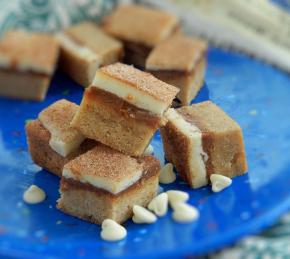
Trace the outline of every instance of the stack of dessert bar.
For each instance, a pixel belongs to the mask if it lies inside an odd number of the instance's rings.
[[[65,100],[58,100],[40,113],[37,119],[27,124],[26,130],[30,153],[35,163],[61,177],[60,192],[61,196],[57,205],[60,210],[71,215],[99,224],[109,218],[121,223],[132,216],[133,205],[147,206],[157,193],[160,162],[151,155],[143,155],[156,131],[160,129],[166,158],[175,167],[182,178],[194,189],[207,185],[212,174],[219,174],[230,178],[247,172],[247,166],[241,127],[216,105],[209,101],[175,109],[170,107],[176,96],[182,105],[189,105],[202,86],[206,62],[207,45],[200,40],[189,38],[177,32],[179,27],[176,18],[168,14],[143,7],[131,5],[120,7],[104,19],[102,26],[108,33],[119,39],[114,39],[107,35],[92,23],[83,23],[70,28],[57,35],[61,45],[61,68],[82,85],[86,86],[80,106]],[[136,65],[146,67],[147,73],[132,66],[117,62],[124,54],[127,61]],[[126,48],[123,54],[122,43]]]
[[[66,100],[61,100],[51,105],[40,113],[37,120],[31,121],[26,127],[29,149],[35,163],[62,177],[60,188],[61,196],[58,202],[58,208],[71,215],[99,224],[107,217],[121,223],[132,216],[132,206],[137,205],[146,206],[157,194],[160,163],[157,159],[150,155],[143,155],[155,132],[166,122],[165,114],[179,90],[175,87],[161,81],[150,74],[125,64],[117,63],[99,69],[96,74],[91,86],[86,89],[80,107]]]
[[[179,101],[179,105],[188,105],[196,96],[203,85],[206,63],[207,44],[201,40],[185,36],[182,34],[178,20],[175,16],[159,10],[155,10],[135,5],[120,6],[108,16],[104,18],[102,26],[107,33],[123,42],[125,50],[125,62],[145,69],[161,80],[177,87],[181,89],[177,97]]]

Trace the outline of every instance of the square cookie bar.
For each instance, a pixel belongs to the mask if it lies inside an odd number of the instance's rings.
[[[242,131],[239,125],[217,106],[209,101],[189,106],[185,106],[178,109],[169,109],[166,114],[168,122],[165,126],[161,128],[161,132],[165,153],[166,159],[173,164],[183,179],[193,188],[197,188],[208,184],[208,180],[211,174],[220,174],[231,178],[235,176],[241,175],[247,171],[247,167],[246,156],[244,147]]]
[[[166,40],[157,45],[152,51],[146,61],[146,70],[161,80],[177,87],[181,89],[177,97],[180,101],[182,105],[189,105],[203,85],[206,65],[206,60],[207,44],[200,40],[191,38],[181,35],[177,35]]]
[[[164,112],[168,109],[179,90],[173,86],[167,84],[157,79],[150,74],[141,71],[131,66],[119,63],[107,66],[98,70],[92,84],[85,92],[79,109],[72,122],[72,126],[79,130],[84,136],[98,141],[117,150],[129,155],[136,156],[142,155],[156,131],[164,122]]]
[[[29,151],[34,162],[40,166],[61,177],[63,167],[68,161],[87,151],[95,146],[95,141],[86,139],[78,132],[74,129],[70,127],[70,123],[78,108],[79,107],[75,104],[65,100],[61,100],[56,102],[44,110],[39,114],[39,118],[30,122],[26,126],[26,132]]]
[[[174,16],[165,12],[148,8],[140,5],[121,5],[103,20],[103,28],[111,35],[123,41],[125,49],[125,62],[129,64],[133,64],[140,67],[145,67],[145,60],[151,50],[154,46],[175,33],[179,31],[179,26],[178,19]]]
[[[97,69],[102,66],[117,62],[123,58],[123,47],[122,43],[103,32],[94,22],[84,22],[68,28],[64,31],[56,35],[60,43],[61,47],[60,68],[79,84],[85,87],[90,85]]]
[[[3,96],[20,99],[36,100],[40,101],[45,98],[52,75],[54,71],[59,51],[58,41],[53,36],[37,33],[29,33],[21,31],[8,31],[3,37],[0,42],[0,95]]]
[[[120,224],[132,216],[132,207],[135,205],[147,206],[150,201],[156,196],[158,187],[158,179],[160,168],[160,162],[152,156],[146,156],[138,158],[132,158],[99,143],[95,148],[72,160],[64,166],[60,189],[61,196],[58,202],[57,207],[64,212],[71,215],[100,225],[107,218],[114,220]]]

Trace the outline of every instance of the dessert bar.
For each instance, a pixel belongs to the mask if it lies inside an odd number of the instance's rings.
[[[220,174],[231,178],[238,175],[241,175],[247,171],[247,165],[242,132],[240,126],[223,111],[217,106],[209,101],[189,106],[185,106],[178,109],[169,109],[166,114],[168,122],[165,126],[161,128],[161,134],[163,142],[166,159],[173,164],[183,179],[188,182],[191,187],[196,188],[206,185],[211,174]]]
[[[97,69],[102,66],[117,62],[123,58],[123,47],[122,43],[103,32],[94,22],[84,22],[68,28],[64,31],[56,35],[61,45],[60,68],[79,84],[85,87],[89,86],[94,76]]]
[[[147,206],[150,201],[156,196],[158,187],[158,176],[160,168],[160,162],[152,156],[147,156],[136,158],[130,157],[101,144],[97,144],[96,147],[89,151],[72,160],[64,166],[60,189],[61,197],[58,201],[58,208],[64,212],[73,216],[99,224],[104,220],[108,218],[120,223],[125,221],[132,216],[132,209],[134,205]]]
[[[49,35],[37,33],[29,33],[21,31],[8,31],[0,41],[0,95],[3,96],[20,99],[36,100],[40,101],[45,98],[58,56],[59,49],[57,40],[53,37]]]
[[[125,62],[129,64],[133,64],[140,67],[145,67],[145,60],[152,48],[163,40],[176,33],[179,31],[179,26],[178,19],[174,16],[165,12],[138,5],[121,5],[103,20],[103,28],[111,35],[123,41],[125,49]]]
[[[150,74],[141,71],[131,66],[119,63],[106,66],[98,70],[92,84],[85,92],[79,109],[72,122],[72,126],[78,129],[84,136],[98,141],[117,150],[133,156],[138,156],[142,155],[156,131],[164,122],[164,112],[168,109],[179,90],[176,88],[159,80]]]
[[[35,163],[53,173],[59,176],[61,176],[63,166],[72,159],[94,147],[95,141],[86,139],[78,132],[74,129],[70,127],[70,123],[79,106],[66,100],[60,100],[48,107],[39,114],[39,118],[30,122],[26,126],[26,132],[29,149],[32,158]]]
[[[177,35],[158,44],[152,51],[146,61],[146,70],[161,80],[177,87],[181,89],[177,97],[180,101],[182,105],[189,105],[203,85],[206,65],[206,53],[207,47],[206,43],[200,40],[191,38],[181,35]]]

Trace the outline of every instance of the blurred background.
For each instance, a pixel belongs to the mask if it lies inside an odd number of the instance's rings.
[[[154,6],[178,15],[183,23],[183,27],[186,33],[200,36],[208,40],[213,44],[228,49],[232,49],[243,52],[274,65],[285,71],[290,72],[290,17],[288,13],[290,9],[290,0],[219,0],[161,0],[157,1],[151,0],[43,0],[16,0],[12,1],[0,0],[0,35],[12,28],[22,28],[30,31],[55,32],[70,25],[86,20],[91,20],[98,21],[118,4],[137,2],[142,4]]]

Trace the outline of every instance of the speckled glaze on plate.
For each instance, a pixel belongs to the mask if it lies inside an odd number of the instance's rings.
[[[181,189],[190,193],[190,203],[198,207],[200,214],[199,220],[191,224],[178,224],[172,221],[170,210],[166,217],[160,218],[155,225],[136,225],[129,221],[125,225],[129,233],[125,240],[115,243],[108,243],[99,238],[100,227],[63,214],[55,208],[58,192],[59,179],[45,171],[35,172],[28,154],[24,129],[25,121],[36,117],[42,109],[61,97],[80,103],[83,90],[60,72],[55,76],[45,102],[12,101],[4,98],[0,100],[0,255],[31,258],[38,257],[62,258],[83,257],[150,257],[203,254],[230,244],[244,236],[258,232],[271,224],[290,207],[290,104],[290,78],[286,74],[266,65],[241,55],[226,52],[212,48],[209,52],[209,61],[206,79],[207,84],[202,90],[195,102],[210,99],[219,105],[229,114],[240,123],[243,128],[249,167],[249,174],[234,179],[232,186],[218,194],[212,193],[209,187],[193,190],[180,180],[173,184],[162,186],[166,189]],[[40,205],[25,205],[22,200],[22,193],[32,182],[47,191],[47,199]],[[152,141],[157,156],[163,161],[163,150],[158,132]]]

